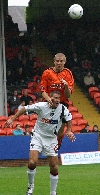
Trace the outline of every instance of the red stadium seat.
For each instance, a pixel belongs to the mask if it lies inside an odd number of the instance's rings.
[[[93,126],[90,126],[89,129],[91,131],[93,131]]]
[[[37,114],[33,114],[29,116],[30,120],[30,121],[37,120],[38,116]]]
[[[99,91],[98,87],[90,87],[89,90],[89,94],[91,98],[93,98],[95,93],[99,92]]]
[[[33,86],[34,82],[29,82],[28,84],[28,88],[33,88]]]
[[[6,135],[6,130],[2,129],[0,129],[0,136],[6,136],[7,134]]]
[[[13,115],[10,115],[7,120],[11,118],[12,118]],[[16,118],[16,122],[17,121],[20,119]]]
[[[76,120],[73,119],[72,122],[72,126],[76,126],[77,124]]]
[[[12,136],[13,134],[13,129],[9,128],[5,128],[7,135],[8,136]]]
[[[35,99],[36,101],[36,96],[32,94],[28,94],[32,97],[34,103]]]
[[[81,133],[79,132],[83,129],[81,127],[76,125],[77,126],[72,126],[72,132],[75,133]]]
[[[0,123],[1,125],[7,121],[8,117],[4,116],[0,116]]]
[[[73,106],[73,103],[70,99],[68,102],[68,106]]]
[[[96,104],[98,104],[100,101],[100,92],[96,92],[94,95],[94,97],[93,97]]]
[[[23,126],[24,124],[24,129],[26,124],[30,126],[28,127],[34,127],[34,124],[36,124],[30,121],[26,121],[26,123],[24,120]]]
[[[81,128],[82,130],[84,128],[87,123],[88,125],[88,121],[84,119],[81,119],[77,120],[78,127],[79,125]]]
[[[72,114],[72,119],[79,120],[77,119],[82,119],[83,117],[83,115],[81,113],[77,112]]]
[[[18,121],[14,121],[12,127],[15,128],[16,128],[17,123],[18,124],[22,127],[24,127],[24,124],[22,122]]]
[[[72,114],[78,112],[78,108],[77,108],[73,106],[69,106],[68,108],[71,113]]]
[[[27,115],[22,114],[24,115],[19,116],[19,121],[23,123],[25,121],[29,121],[29,116]]]

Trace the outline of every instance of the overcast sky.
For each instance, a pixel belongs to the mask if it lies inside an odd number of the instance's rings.
[[[30,0],[8,0],[8,6],[27,6],[29,1]]]

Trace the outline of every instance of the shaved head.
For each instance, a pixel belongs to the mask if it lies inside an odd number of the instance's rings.
[[[54,60],[57,58],[63,58],[66,62],[66,56],[62,53],[57,53],[54,58]]]

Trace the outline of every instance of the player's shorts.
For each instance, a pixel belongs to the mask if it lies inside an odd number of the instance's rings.
[[[34,131],[32,137],[31,135],[30,150],[36,150],[40,152],[38,153],[42,152],[42,155],[45,156],[57,156],[58,154],[58,143],[56,135],[53,139],[53,137],[49,138],[51,137],[41,136],[35,132]]]

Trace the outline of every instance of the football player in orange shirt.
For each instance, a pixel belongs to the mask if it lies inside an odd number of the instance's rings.
[[[55,91],[55,90],[60,92],[61,94],[61,103],[68,107],[68,99],[73,91],[74,89],[74,79],[72,73],[69,69],[65,68],[64,67],[64,66],[66,62],[66,56],[62,53],[57,53],[54,58],[54,67],[52,67],[44,71],[42,75],[41,84],[41,90],[43,98],[48,101],[50,105],[52,105],[52,101],[49,95],[50,95],[50,92]],[[58,135],[59,147],[58,145],[59,149],[62,142],[62,138],[64,137],[64,131],[65,123],[63,120],[63,123],[61,127],[62,131],[59,131],[63,133],[62,134]]]

